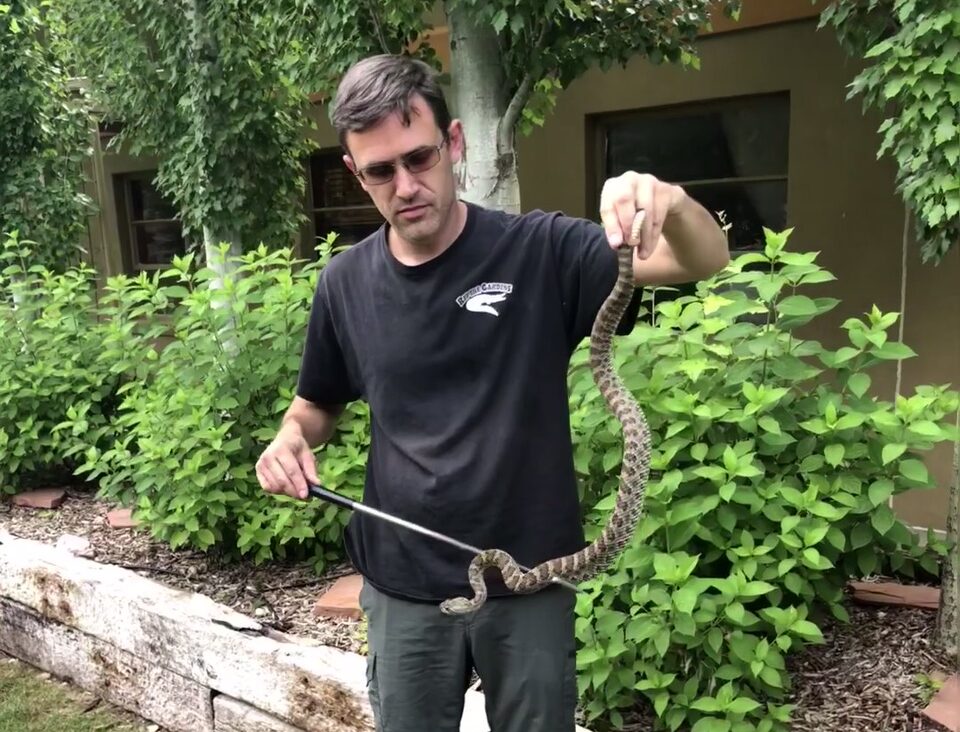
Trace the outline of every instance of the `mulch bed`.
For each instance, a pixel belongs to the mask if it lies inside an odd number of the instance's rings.
[[[358,652],[362,642],[358,634],[359,622],[348,619],[319,618],[312,613],[315,601],[338,578],[353,571],[349,565],[335,566],[320,577],[305,563],[266,562],[256,567],[252,562],[228,563],[213,555],[190,549],[171,550],[166,544],[152,538],[146,530],[113,528],[107,522],[106,514],[115,507],[99,500],[88,489],[67,487],[67,498],[59,508],[52,510],[25,508],[12,505],[8,497],[0,497],[0,527],[21,538],[38,540],[53,544],[63,533],[79,536],[89,540],[94,561],[122,566],[141,575],[182,590],[197,592],[277,630],[312,639],[331,647]]]
[[[849,603],[850,626],[829,619],[820,623],[827,643],[804,650],[787,661],[794,683],[789,702],[797,704],[792,732],[950,732],[921,715],[927,699],[918,675],[943,678],[951,672],[947,659],[937,653],[932,643],[937,613],[906,607],[860,605]],[[105,516],[110,507],[82,489],[68,489],[68,498],[58,510],[47,511],[14,507],[7,498],[0,498],[0,526],[16,536],[54,543],[64,532],[88,538],[96,561],[124,566],[140,574],[178,588],[198,592],[280,630],[318,640],[327,645],[359,653],[361,645],[356,621],[318,618],[311,613],[315,600],[336,578],[352,571],[349,566],[339,566],[322,576],[315,575],[308,566],[273,562],[256,567],[251,564],[226,564],[211,556],[191,550],[173,551],[141,530],[117,529],[108,526]],[[650,730],[648,713],[642,710],[626,717],[626,732]]]

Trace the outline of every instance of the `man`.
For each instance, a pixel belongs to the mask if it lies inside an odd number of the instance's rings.
[[[384,55],[363,60],[345,74],[333,104],[332,118],[345,152],[344,159],[387,222],[380,230],[332,259],[319,278],[311,313],[296,396],[276,436],[256,465],[264,491],[306,498],[306,480],[319,484],[312,448],[330,439],[344,404],[365,398],[371,409],[371,435],[364,503],[478,546],[504,548],[527,567],[583,547],[569,429],[566,378],[571,352],[586,336],[617,275],[615,248],[628,237],[636,211],[647,211],[634,265],[637,284],[694,281],[720,270],[729,260],[724,235],[711,216],[679,187],[632,172],[607,181],[602,191],[602,224],[541,211],[515,216],[458,201],[454,169],[466,149],[461,122],[452,119],[428,66],[403,57]],[[472,594],[466,582],[469,554],[362,514],[353,514],[346,536],[348,555],[365,579],[360,602],[368,620],[368,676],[370,697],[379,732],[457,732],[471,670],[481,676],[491,728],[497,732],[566,732],[574,729],[575,699],[574,593],[557,585],[531,595],[511,595],[498,576],[489,578],[490,599],[474,616],[443,616],[437,606],[448,597]]]

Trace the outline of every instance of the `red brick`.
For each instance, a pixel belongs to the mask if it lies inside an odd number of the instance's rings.
[[[952,732],[960,732],[960,676],[954,675],[946,681],[925,710],[923,714]]]
[[[107,521],[112,528],[131,528],[136,526],[139,522],[132,518],[130,508],[120,508],[107,512]]]
[[[358,574],[352,574],[338,579],[317,601],[313,610],[313,615],[330,618],[347,618],[357,620],[361,619],[362,613],[359,602],[359,595],[362,585],[362,576]]]
[[[910,606],[925,609],[937,610],[939,606],[940,590],[936,587],[877,582],[850,582],[850,586],[853,591],[853,598],[860,602],[875,604]]]
[[[19,493],[13,496],[13,503],[18,506],[42,509],[54,509],[59,507],[65,499],[66,493],[65,489],[49,488],[44,489],[37,489]]]

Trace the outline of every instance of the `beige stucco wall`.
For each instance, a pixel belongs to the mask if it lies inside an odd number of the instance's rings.
[[[624,70],[590,71],[564,91],[545,127],[519,143],[520,174],[523,208],[555,209],[596,218],[596,200],[588,204],[587,115],[766,92],[789,91],[791,99],[788,200],[788,226],[796,227],[790,242],[794,250],[821,250],[820,262],[837,276],[838,282],[821,286],[817,294],[838,297],[843,303],[808,334],[835,348],[846,333],[838,327],[848,317],[861,315],[875,304],[884,311],[899,310],[903,208],[894,191],[894,166],[887,160],[876,162],[878,118],[862,116],[860,101],[845,101],[846,87],[856,72],[855,65],[845,58],[829,30],[816,31],[816,21],[802,21],[704,38],[700,43],[701,71],[632,63]],[[908,394],[918,383],[951,383],[960,387],[960,246],[940,266],[922,265],[911,241],[908,263],[905,340],[920,356],[904,363],[903,388]],[[943,528],[947,493],[940,489],[905,494],[894,501],[899,515],[910,524]],[[951,453],[946,448],[931,456],[929,463],[940,486],[948,485]],[[889,399],[895,387],[893,368],[874,374],[879,395]]]

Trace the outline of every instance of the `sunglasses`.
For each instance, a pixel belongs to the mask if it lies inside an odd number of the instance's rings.
[[[438,145],[418,148],[401,156],[399,162],[406,170],[414,174],[424,172],[436,166],[440,159],[442,147],[446,144],[446,139]],[[395,176],[397,163],[391,162],[384,162],[370,165],[358,170],[355,175],[370,185],[380,185],[390,182]]]

